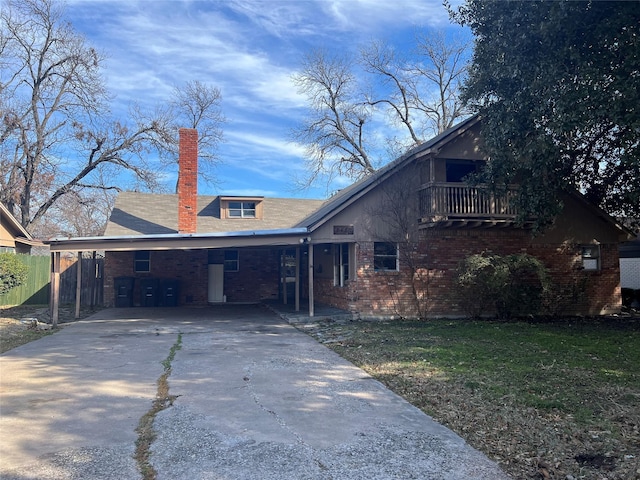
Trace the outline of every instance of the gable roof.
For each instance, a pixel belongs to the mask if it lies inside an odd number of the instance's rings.
[[[230,219],[220,218],[220,196],[206,196],[198,195],[197,234],[246,231],[288,229],[322,205],[322,200],[275,198],[262,198],[263,210],[263,218],[236,218]],[[112,213],[109,219],[104,236],[154,235],[176,234],[178,230],[178,194],[157,194],[133,192],[121,192],[118,196]]]
[[[338,213],[364,195],[387,178],[416,159],[432,153],[436,153],[442,146],[465,132],[480,120],[480,115],[474,115],[427,141],[415,147],[400,157],[381,168],[372,174],[341,190],[329,199],[317,210],[299,222],[296,226],[309,228],[310,233]]]
[[[0,223],[5,226],[12,235],[15,242],[30,246],[40,246],[44,245],[40,241],[34,240],[30,234],[2,203],[0,203]]]

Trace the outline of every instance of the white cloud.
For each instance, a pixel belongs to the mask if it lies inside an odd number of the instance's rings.
[[[439,0],[226,0],[222,1],[132,0],[70,0],[68,12],[75,27],[86,35],[90,42],[108,54],[105,73],[109,87],[119,100],[114,106],[114,115],[126,115],[126,105],[133,100],[149,108],[168,99],[174,86],[189,80],[198,80],[220,88],[222,95],[222,109],[229,122],[223,127],[227,141],[220,148],[220,158],[230,166],[219,171],[229,188],[242,188],[247,192],[252,188],[234,183],[243,175],[242,181],[258,185],[257,190],[275,192],[291,184],[291,176],[304,173],[305,152],[303,147],[287,141],[289,129],[305,111],[306,99],[298,93],[291,80],[305,52],[314,47],[325,46],[342,50],[354,49],[372,38],[411,36],[421,26],[446,25],[448,17]],[[342,177],[332,183],[339,189],[351,181]]]

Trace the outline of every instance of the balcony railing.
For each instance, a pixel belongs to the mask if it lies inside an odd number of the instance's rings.
[[[514,219],[517,213],[514,205],[515,194],[513,189],[508,190],[504,196],[496,196],[487,189],[482,187],[473,187],[458,183],[433,183],[422,186],[419,191],[421,219],[428,222],[451,219]]]

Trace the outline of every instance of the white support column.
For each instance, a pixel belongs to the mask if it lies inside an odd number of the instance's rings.
[[[75,319],[78,319],[80,316],[81,294],[82,290],[82,251],[79,251],[77,255],[77,266],[76,287],[75,310]]]
[[[309,287],[309,316],[314,318],[314,294],[313,290],[314,280],[314,253],[313,244],[308,244],[308,261],[309,267],[308,271],[309,273],[308,277]]]
[[[296,246],[295,261],[295,310],[297,313],[300,309],[300,248]]]

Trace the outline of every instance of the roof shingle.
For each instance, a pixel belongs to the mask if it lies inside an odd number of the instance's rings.
[[[105,231],[105,236],[172,234],[177,233],[178,196],[174,194],[157,194],[133,192],[120,192]],[[220,196],[198,196],[197,233],[230,232],[239,231],[281,229],[291,228],[303,218],[319,208],[324,201],[320,200],[273,198],[263,198],[263,219],[236,218],[232,219],[220,219]]]

